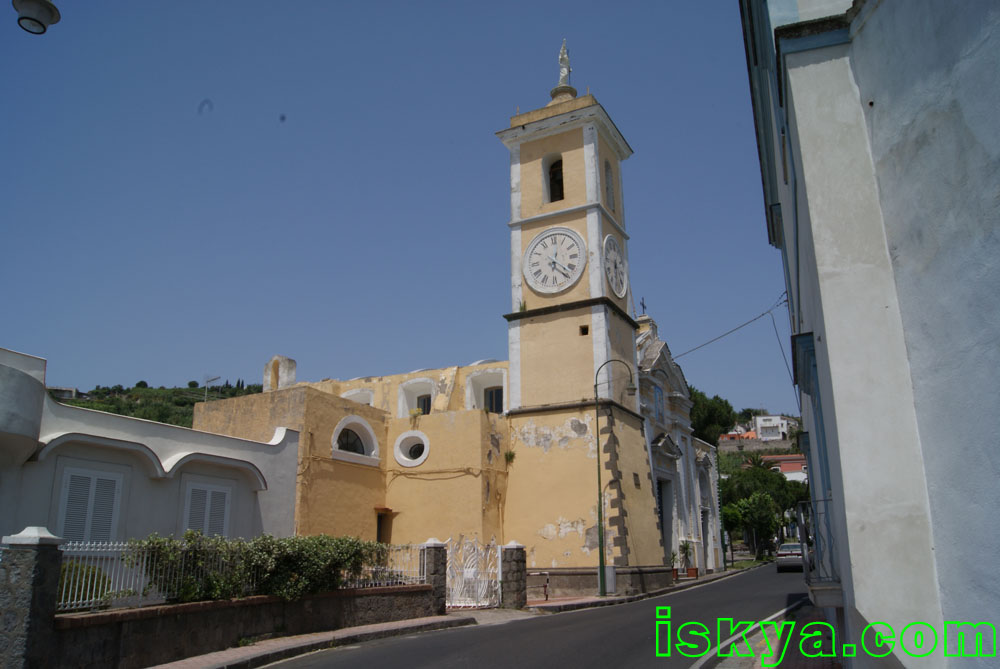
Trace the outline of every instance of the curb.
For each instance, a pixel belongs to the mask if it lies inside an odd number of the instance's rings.
[[[624,596],[609,597],[604,599],[599,599],[569,602],[562,604],[543,604],[527,607],[523,610],[541,613],[556,613],[628,603],[659,596],[726,579],[739,574],[747,572],[767,566],[772,563],[767,562],[753,567],[736,570],[729,570],[716,577],[709,579],[695,579],[646,593]]]
[[[474,617],[434,616],[430,617],[376,624],[290,637],[281,637],[259,642],[251,646],[222,650],[157,666],[163,669],[250,669],[286,659],[343,645],[415,633],[452,628],[477,624]]]

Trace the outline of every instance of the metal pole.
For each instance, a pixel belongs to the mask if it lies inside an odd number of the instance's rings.
[[[603,490],[601,473],[602,455],[599,425],[599,396],[598,392],[599,374],[604,367],[613,362],[619,362],[625,366],[629,374],[629,384],[626,390],[630,396],[634,396],[637,389],[633,383],[632,367],[622,359],[609,359],[600,365],[595,373],[594,393],[595,397],[595,429],[597,456],[598,499],[597,504],[598,524],[599,564],[599,572],[598,576],[600,596],[606,596],[605,567],[605,554],[603,508]]]
[[[599,423],[599,401],[597,377],[600,371],[600,367],[595,377],[594,393],[595,397],[595,427],[597,458],[597,473],[598,495],[597,505],[598,523],[599,567],[598,579],[599,583],[599,596],[606,596],[604,543],[603,520],[603,492],[601,472],[601,449]]]

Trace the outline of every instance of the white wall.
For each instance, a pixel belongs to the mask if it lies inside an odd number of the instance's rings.
[[[913,397],[926,476],[944,618],[958,620],[1000,620],[1000,580],[996,576],[992,556],[997,552],[996,513],[1000,506],[1000,449],[996,448],[1000,425],[1000,170],[1000,6],[993,0],[964,0],[959,6],[934,0],[883,1],[855,34],[851,55],[878,179],[879,195],[913,383]]]

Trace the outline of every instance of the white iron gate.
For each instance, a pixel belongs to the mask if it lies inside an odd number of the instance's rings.
[[[475,539],[460,537],[456,540],[448,539],[447,544],[447,606],[455,608],[485,608],[498,607],[500,603],[500,548],[495,541],[488,544],[483,544]]]

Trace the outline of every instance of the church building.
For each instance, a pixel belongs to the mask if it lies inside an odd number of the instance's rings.
[[[648,315],[633,315],[621,166],[633,150],[593,95],[579,96],[570,83],[565,44],[560,56],[561,76],[546,106],[516,115],[497,136],[510,152],[510,311],[506,313],[509,359],[376,377],[296,383],[293,360],[276,356],[265,368],[265,392],[196,406],[194,429],[265,441],[280,426],[300,433],[294,516],[295,534],[345,534],[400,544],[461,537],[525,545],[528,569],[593,579],[599,564],[614,565],[621,577],[643,573],[649,590],[670,572],[672,553],[682,554],[681,542],[691,544],[690,566],[704,572],[720,568],[715,448],[692,437],[688,385]]]

